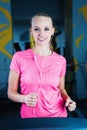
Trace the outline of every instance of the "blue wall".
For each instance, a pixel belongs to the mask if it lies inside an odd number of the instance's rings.
[[[12,24],[11,11],[11,7],[10,0],[9,1],[5,1],[1,0],[0,3],[0,90],[2,89],[6,90],[4,91],[3,92],[3,93],[0,91],[0,95],[3,95],[4,92],[6,93],[7,86],[8,74],[9,70],[9,66],[12,55],[12,48],[13,50],[12,45]]]
[[[76,90],[77,98],[83,98],[81,99],[87,98],[87,71],[85,67],[85,63],[87,62],[87,0],[73,0],[72,5],[72,18],[73,26],[72,24],[73,28],[73,53],[75,66],[76,80]]]

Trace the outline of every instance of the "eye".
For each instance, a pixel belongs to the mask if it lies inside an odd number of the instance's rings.
[[[45,31],[49,31],[50,29],[46,27],[45,30]]]
[[[34,31],[39,31],[39,28],[34,28]]]

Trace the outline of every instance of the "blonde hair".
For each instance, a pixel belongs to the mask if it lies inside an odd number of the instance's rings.
[[[32,34],[30,34],[30,48],[34,48],[35,46],[35,42]]]

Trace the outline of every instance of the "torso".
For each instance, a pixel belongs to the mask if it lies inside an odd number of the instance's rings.
[[[60,92],[58,88],[59,84],[59,79],[61,76],[63,69],[66,69],[64,68],[63,67],[63,62],[65,59],[61,56],[54,52],[53,53],[52,55],[48,56],[41,56],[37,54],[34,54],[32,50],[30,49],[26,51],[24,51],[19,53],[20,65],[20,75],[21,89],[21,93],[26,95],[32,92],[36,92],[39,96],[38,103],[37,101],[36,107],[28,107],[24,104],[22,104],[21,113],[22,118],[29,117],[60,117],[67,116],[66,109],[65,109],[63,100],[61,97]]]

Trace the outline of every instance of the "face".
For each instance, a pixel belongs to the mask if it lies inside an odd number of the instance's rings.
[[[48,45],[50,43],[51,37],[54,33],[54,29],[52,25],[52,21],[50,17],[40,16],[36,16],[32,19],[31,28],[31,32],[33,36],[35,43],[35,45]]]

